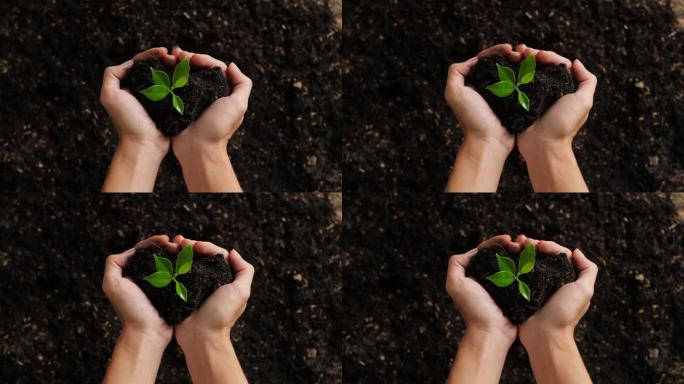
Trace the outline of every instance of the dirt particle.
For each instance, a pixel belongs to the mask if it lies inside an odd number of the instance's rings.
[[[308,360],[312,360],[316,358],[317,356],[317,349],[315,348],[307,348],[306,352],[307,354],[307,358]]]
[[[649,358],[652,359],[658,359],[660,352],[658,348],[649,348]]]
[[[293,280],[298,281],[296,282],[301,282],[303,280],[303,276],[299,273],[298,273],[293,276]]]
[[[638,273],[640,274],[635,275],[635,280],[641,283],[643,283],[645,281],[645,277],[642,273]]]
[[[298,90],[301,90],[303,87],[303,83],[300,81],[296,81],[293,85],[294,88]]]

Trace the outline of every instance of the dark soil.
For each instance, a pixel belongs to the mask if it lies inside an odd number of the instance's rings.
[[[578,247],[600,268],[591,306],[575,331],[575,339],[595,383],[682,383],[684,375],[684,266],[684,223],[677,220],[669,195],[632,194],[568,195],[526,195],[513,197],[481,195],[446,196],[441,194],[410,196],[398,194],[379,195],[345,194],[343,235],[345,260],[343,307],[355,309],[345,312],[341,327],[344,332],[344,381],[351,383],[441,383],[445,381],[464,329],[463,321],[444,288],[449,256],[472,249],[483,240],[498,234],[525,234],[531,238],[553,240],[572,249]],[[534,381],[526,352],[517,342],[509,351],[501,383],[530,383]]]
[[[256,270],[247,308],[231,332],[234,347],[249,381],[256,383],[335,383],[341,381],[341,341],[338,320],[344,315],[340,305],[342,286],[339,242],[340,196],[320,194],[196,196],[184,197],[181,202],[174,196],[112,196],[95,194],[91,200],[69,195],[56,198],[15,199],[6,195],[0,195],[0,293],[0,369],[0,383],[96,383],[101,381],[122,326],[101,288],[105,260],[108,254],[122,252],[148,236],[159,234],[182,234],[189,238],[209,241],[228,249],[235,248]],[[172,342],[164,354],[157,383],[190,383],[181,349]]]
[[[576,273],[566,254],[553,255],[537,252],[535,265],[532,272],[523,275],[519,278],[530,287],[531,297],[529,302],[521,296],[516,283],[501,289],[485,278],[499,271],[496,259],[496,254],[508,257],[518,263],[518,256],[513,257],[501,246],[491,248],[479,249],[478,253],[472,260],[466,271],[467,275],[475,279],[484,287],[511,322],[515,324],[520,324],[539,310],[556,291],[565,284],[576,280]]]
[[[185,114],[181,115],[172,107],[170,94],[165,100],[157,102],[152,101],[139,92],[153,85],[150,68],[166,71],[171,81],[174,68],[165,66],[157,60],[153,60],[136,62],[133,67],[129,70],[121,84],[122,88],[129,89],[149,114],[159,130],[167,137],[173,137],[186,128],[202,114],[213,102],[219,98],[230,95],[231,89],[225,76],[219,67],[208,69],[203,69],[192,67],[187,85],[173,91],[183,101]]]
[[[99,100],[103,72],[107,66],[122,64],[141,51],[158,46],[170,48],[177,44],[186,51],[206,53],[224,62],[234,62],[254,83],[245,120],[228,145],[231,162],[242,186],[247,191],[278,192],[341,191],[341,159],[340,136],[341,123],[340,26],[329,0],[222,1],[165,1],[161,4],[127,0],[112,2],[87,2],[72,0],[49,1],[0,1],[0,87],[3,128],[0,132],[0,175],[5,189],[27,195],[96,192],[100,190],[118,141],[116,131]],[[187,193],[178,160],[170,153],[164,160],[157,178],[156,192]]]
[[[534,82],[520,86],[521,90],[526,93],[530,101],[530,110],[526,111],[519,105],[516,92],[508,97],[498,97],[485,88],[499,81],[496,63],[511,68],[517,76],[519,66],[514,65],[502,56],[498,55],[493,57],[479,60],[466,78],[466,84],[471,85],[479,92],[491,107],[506,129],[513,134],[521,133],[543,115],[545,111],[564,95],[575,92],[575,84],[569,71],[564,65],[552,66],[537,63]]]
[[[555,51],[572,60],[578,57],[599,79],[592,112],[572,145],[590,191],[684,191],[684,32],[678,25],[669,0],[640,0],[573,2],[561,0],[467,0],[450,2],[438,1],[371,1],[345,0],[344,5],[344,135],[343,148],[344,190],[366,194],[382,191],[442,192],[463,137],[457,121],[444,99],[444,90],[449,66],[473,57],[483,49],[499,43],[524,43],[531,47]],[[500,191],[529,192],[532,188],[522,159],[515,149],[508,160],[500,182]]]
[[[142,279],[156,271],[154,255],[166,257],[175,265],[177,255],[167,255],[160,247],[154,246],[136,250],[136,252],[129,260],[123,271],[123,275],[131,278],[142,290],[168,324],[174,325],[181,322],[199,308],[206,299],[218,288],[233,281],[233,275],[230,267],[223,255],[219,254],[211,256],[195,255],[190,272],[175,278],[187,288],[187,303],[177,296],[173,283],[164,288],[156,288]]]

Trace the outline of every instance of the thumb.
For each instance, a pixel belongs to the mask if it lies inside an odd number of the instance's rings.
[[[573,76],[579,83],[576,93],[587,105],[591,106],[593,103],[593,97],[597,84],[597,80],[596,76],[589,72],[580,60],[576,58],[571,67]]]
[[[251,290],[251,286],[255,270],[253,266],[242,258],[240,254],[235,250],[231,250],[228,256],[228,261],[230,265],[235,272],[235,277],[232,283],[245,300],[249,297]]]
[[[242,73],[235,63],[231,63],[226,70],[226,76],[233,89],[232,94],[228,97],[234,100],[243,111],[247,110],[249,98],[253,84],[251,79]]]

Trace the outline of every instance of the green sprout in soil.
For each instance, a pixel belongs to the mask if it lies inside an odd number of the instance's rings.
[[[172,97],[172,104],[175,110],[183,116],[184,110],[184,105],[181,99],[174,92],[173,90],[186,86],[188,82],[189,78],[190,67],[188,59],[185,59],[176,65],[171,82],[169,81],[169,77],[166,72],[150,68],[152,79],[155,84],[139,92],[152,101],[160,101],[166,98],[169,93]]]
[[[193,249],[190,244],[181,250],[176,259],[175,273],[170,259],[153,254],[155,262],[156,272],[143,278],[156,288],[164,288],[173,281],[175,282],[175,289],[177,294],[183,301],[187,302],[187,290],[185,286],[175,278],[181,275],[186,274],[191,270],[193,258]]]
[[[502,288],[511,285],[514,281],[518,281],[518,290],[523,297],[530,302],[531,294],[530,289],[527,284],[519,279],[521,275],[526,274],[532,271],[535,264],[536,252],[534,244],[528,244],[521,253],[518,263],[517,272],[514,261],[510,258],[496,254],[498,267],[501,270],[485,278],[497,286]]]
[[[533,82],[536,68],[536,60],[534,55],[529,55],[522,63],[519,69],[517,80],[513,70],[511,68],[497,64],[496,65],[500,81],[485,88],[498,97],[507,97],[517,90],[518,103],[527,111],[529,111],[530,102],[528,97],[520,88],[521,85],[527,84]]]

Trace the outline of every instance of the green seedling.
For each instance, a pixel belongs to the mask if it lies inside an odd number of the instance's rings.
[[[174,280],[175,286],[176,293],[183,301],[187,302],[187,290],[185,286],[175,278],[181,275],[186,274],[191,270],[193,258],[193,249],[190,244],[181,250],[177,257],[175,267],[175,272],[170,259],[153,254],[155,262],[156,272],[143,278],[156,288],[163,288],[167,286]]]
[[[536,256],[535,246],[529,243],[522,252],[518,261],[517,271],[514,261],[510,258],[496,254],[499,271],[485,278],[497,286],[502,288],[511,285],[514,281],[518,281],[518,292],[529,302],[531,298],[531,292],[529,286],[524,282],[519,279],[521,275],[526,274],[532,271],[534,267]]]
[[[520,86],[526,84],[533,82],[536,68],[536,60],[534,55],[529,55],[522,63],[519,69],[517,79],[514,72],[511,68],[497,64],[496,65],[500,81],[485,88],[498,97],[506,97],[510,95],[515,91],[517,92],[518,103],[527,111],[529,111],[530,103],[528,96],[520,89]]]
[[[140,92],[152,101],[160,101],[166,98],[167,95],[171,94],[173,108],[183,116],[184,110],[184,105],[182,100],[174,92],[175,89],[181,88],[187,85],[189,79],[190,65],[188,59],[185,59],[176,65],[171,82],[169,81],[169,77],[166,72],[150,68],[152,79],[154,84]]]

